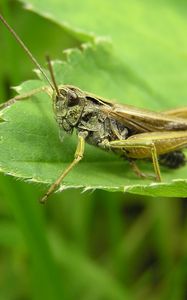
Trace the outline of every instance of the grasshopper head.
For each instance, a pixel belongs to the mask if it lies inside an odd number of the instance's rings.
[[[73,128],[75,127],[79,120],[81,116],[84,106],[84,100],[82,96],[81,98],[80,90],[74,87],[65,85],[59,89],[59,95],[55,94],[53,100],[54,98],[53,105],[54,111],[58,125],[62,129],[67,133],[71,134],[73,132]]]
[[[72,133],[74,128],[78,122],[81,116],[84,107],[84,103],[83,92],[77,88],[72,86],[64,85],[59,88],[57,85],[50,58],[47,56],[48,67],[50,72],[53,89],[54,94],[53,97],[53,107],[56,119],[58,124],[60,128],[60,136],[63,136],[62,131],[65,131],[66,133],[71,134]]]

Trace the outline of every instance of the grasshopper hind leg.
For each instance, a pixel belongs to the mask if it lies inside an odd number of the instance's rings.
[[[185,154],[180,150],[176,150],[162,155],[159,155],[158,160],[159,164],[163,166],[165,166],[171,169],[177,169],[183,166],[185,166],[186,162],[187,162]],[[131,167],[134,172],[138,177],[146,179],[147,178],[154,178],[154,176],[150,174],[146,174],[141,171],[138,166],[135,159],[125,157],[129,162]],[[150,160],[149,158],[148,160]]]

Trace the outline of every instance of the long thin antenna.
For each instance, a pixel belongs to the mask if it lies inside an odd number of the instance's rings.
[[[49,56],[47,54],[46,59],[48,64],[48,68],[50,73],[51,79],[55,90],[58,96],[60,96],[60,93],[56,82],[52,66],[51,60]]]
[[[55,90],[55,89],[50,80],[40,65],[30,51],[26,46],[19,36],[17,34],[13,29],[6,21],[0,13],[0,19],[2,22],[7,28],[17,41],[27,54],[31,60],[34,64],[41,72],[50,85],[53,90]]]

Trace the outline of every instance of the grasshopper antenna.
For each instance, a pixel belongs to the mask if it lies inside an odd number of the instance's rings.
[[[55,88],[46,74],[43,69],[29,50],[21,39],[13,29],[6,21],[0,13],[0,19],[5,26],[14,37],[17,41],[27,54],[31,60],[34,64],[41,72],[47,81],[50,85],[53,90],[56,90],[56,86]]]
[[[51,78],[54,88],[54,89],[56,92],[59,97],[60,95],[60,94],[57,83],[56,82],[53,69],[50,57],[48,56],[50,55],[46,55],[46,58],[48,66],[49,71]]]

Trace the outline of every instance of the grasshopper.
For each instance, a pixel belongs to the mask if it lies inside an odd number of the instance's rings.
[[[182,149],[187,146],[187,107],[179,109],[159,113],[134,107],[129,105],[118,104],[80,89],[74,86],[66,85],[57,86],[51,62],[47,57],[48,66],[51,78],[50,80],[43,69],[17,34],[0,14],[0,19],[8,29],[30,58],[34,64],[41,72],[48,82],[53,93],[53,107],[54,113],[60,132],[61,137],[64,132],[71,135],[75,129],[78,137],[76,152],[73,160],[50,187],[40,201],[44,203],[47,199],[57,188],[65,177],[83,157],[84,154],[85,142],[107,151],[111,151],[129,161],[130,164],[136,175],[143,178],[149,176],[141,172],[136,163],[136,160],[143,159],[152,159],[155,176],[154,180],[161,181],[160,163],[170,168],[177,168],[185,164],[186,160]],[[24,95],[16,96],[1,106],[6,107],[16,102],[27,98],[41,91],[41,88],[30,92]]]

